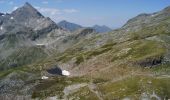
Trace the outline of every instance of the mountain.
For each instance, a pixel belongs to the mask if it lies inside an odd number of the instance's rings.
[[[24,3],[26,4],[22,7],[17,9],[10,14],[7,14],[3,16],[1,16],[0,20],[1,20],[3,24],[0,26],[3,27],[3,32],[0,33],[2,34],[7,32],[10,33],[16,33],[20,31],[22,30],[20,29],[24,29],[28,30],[28,29],[32,31],[32,34],[26,34],[32,36],[27,36],[30,38],[34,40],[35,40],[44,36],[47,36],[47,34],[51,34],[55,32],[53,31],[57,31],[61,30],[62,32],[62,29],[56,25],[56,23],[51,20],[51,19],[47,17],[47,18],[45,17],[41,14],[34,8],[28,3]],[[61,35],[59,33],[55,35]]]
[[[125,28],[131,27],[132,30],[144,28],[142,27],[147,27],[144,25],[151,26],[149,25],[153,26],[151,25],[156,25],[163,21],[168,19],[169,17],[170,10],[169,12],[170,8],[170,7],[167,7],[161,11],[149,14],[144,13],[139,15],[134,18],[131,19],[122,27]]]
[[[63,28],[72,32],[77,30],[83,27],[80,25],[69,22],[68,22],[64,20],[60,22],[57,24],[57,25]]]
[[[55,61],[50,60],[49,67],[52,63],[57,65],[64,69],[67,69],[71,74],[71,78],[80,77],[87,77],[88,84],[85,82],[81,83],[81,82],[77,85],[70,85],[62,90],[64,91],[73,86],[77,86],[78,90],[75,92],[69,94],[65,93],[63,97],[73,98],[76,99],[77,97],[81,99],[85,98],[88,99],[105,100],[120,99],[142,99],[147,98],[148,100],[155,98],[155,97],[152,98],[153,95],[156,95],[156,98],[162,98],[169,97],[169,90],[170,88],[168,84],[169,78],[170,72],[169,74],[170,66],[169,68],[170,54],[170,48],[169,44],[170,34],[170,16],[167,8],[161,11],[149,14],[141,14],[131,19],[122,27],[118,29],[112,31],[108,33],[94,35],[88,38],[80,40],[67,49],[60,55],[55,58]],[[42,90],[35,95],[42,98],[43,90]],[[49,89],[43,89],[45,90],[52,91]],[[47,91],[43,93],[48,93]]]
[[[35,99],[40,99],[45,100],[54,99],[65,100],[69,99],[92,100],[114,100],[135,99],[139,100],[146,99],[148,100],[153,99],[165,100],[170,97],[170,88],[169,84],[170,78],[170,44],[170,7],[169,7],[157,12],[149,14],[141,14],[131,19],[122,27],[113,31],[100,34],[93,28],[79,28],[72,32],[66,31],[65,29],[61,28],[50,19],[45,17],[41,14],[33,7],[27,2],[23,7],[19,8],[10,14],[1,14],[0,19],[0,95],[0,100],[15,100],[22,99],[26,100]],[[63,72],[69,72],[69,76],[60,75]]]
[[[86,28],[82,26],[77,24],[73,23],[63,20],[64,21],[58,22],[60,23],[56,24],[64,29],[68,30],[72,32],[73,32],[79,29],[84,28]],[[89,27],[94,29],[95,30],[97,30],[95,31],[99,33],[110,32],[112,29],[104,25],[103,26],[95,25],[93,27]]]
[[[29,63],[33,63],[42,59],[44,59],[49,56],[53,54],[51,53],[61,52],[70,47],[75,43],[81,40],[79,39],[81,38],[85,38],[91,34],[96,33],[93,31],[88,31],[88,28],[84,28],[79,31],[74,32],[74,35],[64,29],[60,27],[48,17],[46,18],[31,5],[29,3],[25,3],[24,6],[21,7],[9,14],[1,14],[4,16],[0,16],[0,46],[0,61],[1,61],[0,65],[0,69],[3,70],[7,70],[14,67],[14,64],[16,68],[17,67],[25,65]],[[31,54],[35,54],[35,56],[30,56]],[[23,59],[29,57],[29,59],[27,59],[23,60]],[[64,41],[68,41],[69,42],[64,42]]]
[[[104,25],[102,26],[96,25],[95,24],[92,28],[96,30],[97,32],[102,33],[108,32],[112,31],[112,29]]]
[[[26,46],[32,46],[40,43],[41,41],[41,44],[49,44],[55,40],[67,35],[68,33],[68,32],[59,27],[56,23],[49,18],[47,17],[45,17],[40,13],[33,7],[28,3],[25,3],[24,6],[21,7],[9,14],[3,14],[3,16],[0,16],[0,42],[1,40],[0,46],[1,51],[3,51],[9,52],[7,53],[3,53],[1,52],[0,54],[1,58],[2,56],[4,57],[9,55],[19,47]]]

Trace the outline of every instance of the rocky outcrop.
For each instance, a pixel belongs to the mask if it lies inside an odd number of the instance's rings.
[[[145,60],[135,62],[135,64],[136,64],[142,67],[153,67],[157,65],[159,65],[163,63],[163,56],[159,56],[161,57],[148,58],[144,59]]]

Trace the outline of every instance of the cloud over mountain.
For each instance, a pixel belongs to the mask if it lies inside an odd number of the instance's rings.
[[[75,9],[60,9],[54,8],[42,7],[38,7],[38,6],[34,8],[38,9],[38,11],[41,11],[39,12],[44,13],[50,15],[50,16],[57,15],[65,14],[76,13],[79,11]]]

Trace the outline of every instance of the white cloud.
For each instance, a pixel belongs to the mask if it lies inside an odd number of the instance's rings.
[[[55,8],[43,7],[34,7],[44,15],[47,17],[49,17],[56,22],[63,20],[66,20],[71,21],[75,18],[70,18],[68,14],[71,14],[79,12],[78,10],[74,9],[59,9]]]
[[[64,9],[50,8],[40,7],[36,7],[35,8],[39,10],[37,11],[41,11],[39,12],[46,14],[50,16],[58,15],[65,14],[75,13],[79,11],[75,9]]]

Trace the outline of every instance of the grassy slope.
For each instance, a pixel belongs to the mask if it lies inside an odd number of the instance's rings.
[[[142,76],[138,76],[134,77],[134,76],[120,81],[107,83],[103,84],[99,84],[99,91],[101,91],[105,100],[110,100],[114,98],[115,99],[122,99],[127,97],[135,99],[139,99],[142,93],[150,93],[148,94],[152,95],[153,91],[159,96],[163,99],[165,97],[170,97],[170,88],[169,84],[170,78],[157,78]]]
[[[25,47],[21,48],[17,50],[14,53],[4,60],[0,62],[0,69],[5,70],[11,68],[18,67],[30,64],[43,59],[47,57],[47,55],[42,48],[38,47]]]
[[[128,97],[138,99],[138,97],[140,97],[143,92],[149,91],[151,95],[153,91],[157,92],[155,93],[162,98],[170,96],[169,88],[169,81],[170,81],[168,77],[166,78],[161,79],[153,77],[147,76],[151,74],[156,73],[156,75],[168,74],[169,72],[169,66],[168,64],[160,65],[152,65],[155,66],[159,66],[151,69],[137,69],[132,67],[141,66],[140,64],[138,65],[134,65],[133,62],[151,62],[155,60],[159,60],[163,58],[166,54],[168,48],[164,46],[166,43],[160,41],[154,40],[146,40],[145,38],[156,36],[161,37],[161,33],[168,36],[170,31],[166,31],[167,27],[169,27],[169,25],[165,24],[159,24],[162,26],[155,26],[152,28],[150,27],[136,33],[129,33],[132,34],[138,34],[138,36],[134,38],[134,37],[128,41],[121,43],[108,43],[102,46],[92,50],[88,51],[82,51],[73,53],[66,52],[66,56],[59,57],[59,61],[64,62],[62,61],[67,62],[75,58],[76,59],[75,64],[76,62],[77,67],[81,67],[79,69],[80,71],[82,67],[86,67],[82,64],[89,63],[85,66],[90,69],[91,65],[89,64],[90,60],[96,59],[92,65],[94,65],[96,60],[103,62],[107,59],[108,62],[105,62],[111,64],[109,68],[107,63],[105,66],[106,67],[108,67],[108,69],[103,69],[105,70],[98,69],[98,71],[93,70],[92,73],[94,73],[89,76],[94,77],[99,76],[97,77],[101,79],[95,80],[100,83],[100,80],[102,80],[101,84],[99,86],[99,91],[104,95],[103,98],[106,99],[110,100],[114,98],[117,99],[122,99],[126,97]],[[109,80],[113,77],[125,76],[130,74],[134,77],[125,79],[115,82],[108,81],[108,82],[102,81],[108,78],[107,77],[110,77]],[[73,93],[72,96],[76,95],[77,96],[78,95],[81,100],[85,100],[84,98],[90,96],[88,94],[86,97],[85,95],[83,99],[79,93],[77,91],[74,95]],[[98,62],[97,67],[102,68],[104,67],[103,65],[99,63]],[[123,61],[125,63],[122,65],[118,64],[119,61]],[[133,75],[132,74],[133,71],[137,72],[136,74],[137,76]],[[146,76],[139,76],[137,75],[140,74],[146,75]],[[139,34],[143,34],[141,33],[146,33],[143,35],[139,35]],[[132,65],[128,64],[132,62]],[[140,80],[144,80],[141,83]],[[99,58],[103,57],[103,59]],[[78,91],[82,91],[81,89]],[[125,67],[128,66],[130,67]],[[146,72],[147,74],[144,73]],[[149,82],[151,81],[152,83]]]
[[[78,71],[74,71],[77,73],[82,71],[88,77],[88,81],[84,81],[82,77],[78,78],[77,77],[69,78],[58,77],[50,80],[44,81],[40,81],[40,83],[36,86],[32,97],[37,97],[44,98],[57,95],[62,98],[63,94],[63,88],[71,84],[85,82],[89,82],[89,80],[93,80],[96,85],[98,86],[98,90],[103,94],[103,98],[110,100],[114,98],[117,99],[121,99],[127,97],[129,97],[137,99],[143,92],[147,92],[152,93],[154,90],[160,97],[169,96],[170,95],[169,78],[165,78],[161,79],[148,76],[151,74],[156,73],[156,75],[169,74],[169,64],[159,64],[153,65],[158,67],[151,69],[147,69],[136,67],[138,66],[142,66],[139,62],[146,63],[150,62],[152,67],[152,61],[163,59],[161,58],[166,55],[168,47],[165,47],[165,43],[155,40],[146,40],[146,38],[156,36],[160,37],[161,33],[166,36],[169,36],[169,24],[165,23],[162,23],[157,26],[149,27],[144,28],[144,29],[134,33],[133,32],[127,33],[130,37],[128,41],[116,43],[117,42],[110,42],[98,47],[95,47],[89,50],[84,49],[83,46],[87,45],[91,46],[96,44],[95,42],[98,40],[103,39],[102,37],[92,37],[96,39],[96,40],[92,39],[85,40],[80,42],[76,44],[71,48],[67,49],[64,53],[51,57],[40,62],[38,62],[39,58],[45,58],[46,54],[39,48],[25,48],[20,51],[13,54],[7,61],[2,63],[1,66],[7,65],[9,61],[13,61],[16,60],[20,66],[27,65],[32,69],[22,70],[26,72],[34,69],[37,70],[36,67],[41,66],[45,64],[47,68],[58,63],[64,64],[68,64],[70,61],[75,60],[74,63],[73,68],[78,68]],[[96,95],[92,93],[87,87],[82,87],[78,91],[74,93],[69,95],[69,97],[76,97],[82,100],[90,99],[94,100],[97,99]],[[17,71],[22,69],[12,70],[14,69],[4,72],[0,73],[0,77],[3,78],[12,72]],[[138,74],[147,75],[145,76],[138,76]],[[36,63],[32,64],[33,61],[37,61]],[[38,70],[37,73],[41,73]],[[129,77],[129,75],[134,77]]]

